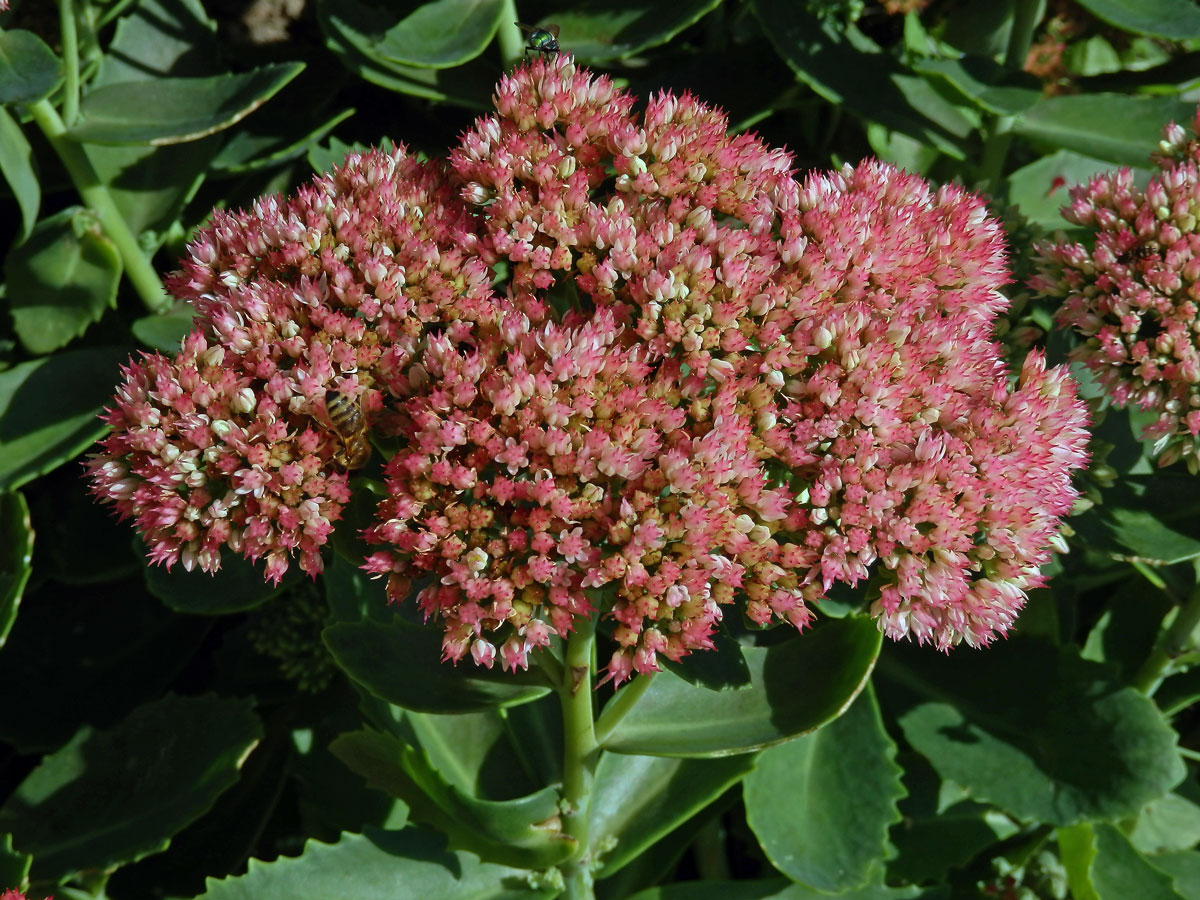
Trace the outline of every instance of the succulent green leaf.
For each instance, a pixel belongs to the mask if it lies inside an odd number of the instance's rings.
[[[1200,805],[1176,793],[1171,793],[1146,805],[1138,815],[1132,831],[1128,833],[1128,838],[1138,852],[1152,856],[1189,849],[1200,842]]]
[[[1058,841],[1061,855],[1067,871],[1073,897],[1077,900],[1125,900],[1135,897],[1139,900],[1187,900],[1175,890],[1171,876],[1158,868],[1138,852],[1126,836],[1109,823],[1079,823],[1069,829],[1058,829]]]
[[[863,36],[807,13],[788,0],[755,0],[754,7],[766,33],[779,55],[791,66],[797,78],[830,103],[842,106],[869,121],[873,121],[927,143],[954,158],[964,157],[960,141],[971,133],[975,125],[958,109],[936,94],[929,82],[901,66],[897,61]]]
[[[950,895],[945,885],[926,888],[914,886],[899,888],[876,885],[851,890],[834,895],[781,879],[766,879],[758,881],[695,881],[672,884],[643,891],[629,900],[822,900],[834,896],[842,900],[949,900]]]
[[[603,753],[596,769],[590,812],[590,834],[595,846],[603,846],[613,839],[614,849],[603,856],[597,878],[608,877],[631,862],[660,839],[682,825],[736,784],[754,768],[755,758],[751,753],[715,759],[688,759]]]
[[[349,676],[377,697],[404,708],[424,712],[462,712],[489,706],[527,702],[546,693],[548,688],[537,681],[536,673],[493,673],[468,661],[455,665],[442,661],[441,629],[420,627],[397,618],[392,622],[337,623],[323,630],[323,638],[338,664]]]
[[[140,80],[151,81],[169,77],[216,75],[221,64],[220,45],[216,32],[216,23],[208,17],[200,0],[137,0],[133,9],[118,18],[108,51],[100,60],[94,83],[95,87]]]
[[[111,398],[119,373],[119,365],[126,360],[129,351],[124,348],[101,347],[67,352],[18,365],[0,374],[0,490],[12,490],[70,460],[101,436],[107,428],[97,416]]]
[[[1091,867],[1096,855],[1093,829],[1090,823],[1079,823],[1074,825],[1057,829],[1056,840],[1060,859],[1065,869],[1072,897],[1076,900],[1100,900],[1091,881]]]
[[[1145,166],[1163,128],[1169,121],[1190,122],[1195,110],[1194,105],[1180,100],[1174,95],[1143,97],[1112,93],[1093,93],[1046,97],[1020,115],[1013,126],[1015,132],[1033,141],[1123,165]]]
[[[43,40],[31,31],[15,29],[11,30],[0,30],[0,105],[17,104],[32,104],[49,96],[61,82],[62,74],[60,61]]]
[[[547,16],[546,20],[560,26],[558,41],[563,51],[571,53],[579,60],[591,62],[606,62],[634,55],[666,43],[720,5],[721,0],[683,0],[667,4],[651,0],[617,0],[613,2],[587,0],[570,4]]]
[[[1134,561],[1157,566],[1165,566],[1200,558],[1200,524],[1190,512],[1191,504],[1200,502],[1200,484],[1187,475],[1159,473],[1154,476],[1127,476],[1107,493],[1103,504],[1095,507],[1073,521],[1073,526],[1090,547],[1121,561]]]
[[[969,56],[958,59],[921,59],[913,64],[913,69],[921,74],[941,80],[965,98],[987,112],[998,115],[1014,115],[1032,107],[1042,96],[1039,81],[1023,73],[1014,78],[1008,70],[986,57]]]
[[[265,580],[263,563],[255,563],[226,550],[221,556],[221,569],[211,574],[197,568],[190,572],[177,565],[168,570],[165,566],[147,564],[143,572],[147,590],[172,610],[195,615],[224,615],[248,610],[257,607],[303,577],[293,565],[278,585],[274,585]],[[139,555],[146,555],[139,541]]]
[[[44,758],[0,809],[0,830],[12,831],[16,847],[35,856],[33,871],[36,879],[60,878],[89,869],[100,870],[144,857],[164,849],[173,835],[208,810],[219,796],[236,781],[243,761],[262,737],[262,727],[247,701],[205,697],[168,697],[137,709],[114,728],[102,732],[83,728],[67,745]]]
[[[1019,206],[1021,212],[1027,219],[1051,232],[1072,226],[1062,217],[1060,210],[1070,202],[1069,188],[1078,184],[1086,184],[1093,176],[1112,169],[1111,163],[1067,150],[1060,150],[1036,160],[1012,173],[1008,178],[1008,201]]]
[[[554,865],[570,856],[578,845],[561,832],[557,788],[550,786],[528,796],[508,801],[480,800],[447,782],[422,751],[393,736],[367,730],[342,734],[331,744],[330,751],[368,781],[368,786],[383,790],[407,803],[411,819],[429,824],[448,835],[452,846],[473,852],[490,861],[527,868],[542,868]]]
[[[15,621],[21,598],[31,573],[34,533],[30,519],[29,510],[23,495],[15,491],[0,494],[0,648],[2,648]]]
[[[903,819],[891,828],[888,836],[898,854],[887,862],[887,879],[913,883],[945,883],[951,869],[964,867],[985,849],[1016,834],[1021,829],[1012,819],[989,806],[953,796],[945,796],[947,787],[923,758],[913,752],[899,759],[904,771],[903,782],[908,794],[898,805]]]
[[[192,657],[209,632],[209,622],[177,616],[146,595],[136,574],[131,579],[65,587],[55,579],[27,589],[20,613],[0,654],[0,684],[21,686],[20,690],[0,690],[0,739],[26,754],[60,747],[85,724],[106,728],[128,715],[135,707],[161,695]],[[35,523],[42,522],[34,509]],[[47,526],[40,524],[43,537]]]
[[[941,777],[963,785],[976,800],[993,803],[1019,818],[1066,826],[1085,819],[1118,818],[1136,814],[1146,803],[1167,793],[1185,774],[1174,734],[1150,699],[1136,691],[1112,682],[1110,668],[1079,659],[1073,651],[1038,640],[1016,636],[983,650],[965,650],[945,656],[917,647],[891,645],[879,663],[902,729],[911,746],[929,760]]]
[[[34,168],[32,149],[16,120],[4,109],[0,107],[0,172],[10,187],[21,211],[22,226],[17,239],[23,241],[28,237],[37,218],[41,195],[39,182]]]
[[[506,800],[532,793],[547,784],[558,780],[562,754],[561,739],[562,724],[557,696],[549,695],[535,702],[505,709],[493,707],[475,712],[446,715],[405,711],[401,725],[392,732],[422,750],[436,770],[451,784],[463,791],[490,800]]]
[[[886,855],[888,828],[900,819],[896,803],[905,793],[900,781],[901,770],[895,761],[896,746],[887,735],[873,691],[868,687],[843,715],[814,732],[762,752],[755,769],[746,779],[744,794],[748,822],[774,867],[803,885],[834,893],[866,886]]]
[[[216,34],[216,25],[206,15],[199,0],[138,0],[134,9],[118,19],[113,38],[99,64],[92,88],[137,81],[153,82],[175,77],[202,77],[221,74],[220,46]],[[148,254],[161,246],[162,238],[200,187],[210,162],[220,149],[220,136],[161,147],[139,145],[87,146],[90,161],[133,232],[139,235]]]
[[[343,24],[346,18],[353,15],[358,23],[365,9],[358,4],[349,5],[353,0],[343,3],[318,5],[317,13],[328,47],[351,73],[369,82],[393,91],[436,101],[451,103],[473,109],[491,109],[487,102],[495,83],[495,67],[481,57],[462,65],[444,69],[403,65],[380,56],[369,56],[355,45],[352,34],[347,33]],[[335,6],[339,17],[332,15]]]
[[[368,827],[365,834],[346,834],[333,845],[309,841],[300,857],[281,857],[271,863],[251,860],[247,874],[222,880],[208,879],[208,890],[197,900],[328,900],[339,897],[367,900],[548,900],[558,893],[553,887],[530,887],[530,872],[480,861],[470,853],[446,851],[443,837],[417,827],[388,832]]]
[[[238,174],[256,171],[278,165],[303,155],[334,128],[355,113],[354,109],[342,110],[314,128],[306,121],[297,119],[291,109],[272,117],[272,121],[260,131],[243,128],[232,134],[212,164],[214,168]],[[258,118],[264,118],[275,110],[274,104]]]
[[[846,710],[867,681],[880,647],[881,636],[874,622],[863,616],[828,621],[808,632],[768,648],[747,647],[742,650],[752,679],[748,686],[717,692],[693,686],[669,672],[660,672],[638,702],[603,741],[604,748],[620,753],[688,757],[720,756],[751,751],[786,741],[820,727]]]
[[[148,315],[135,320],[131,327],[132,333],[143,345],[173,355],[179,351],[182,339],[194,328],[194,312],[190,306],[183,306],[160,315]]]
[[[678,662],[664,661],[666,668],[690,684],[716,690],[741,687],[750,684],[751,676],[739,643],[724,632],[717,632],[712,638],[714,646],[709,651],[689,654]]]
[[[80,121],[68,132],[75,140],[101,144],[148,144],[156,146],[197,140],[229,127],[256,110],[303,70],[303,63],[278,63],[241,73],[195,78],[169,78],[123,82],[96,88],[85,96],[80,107]]]
[[[0,884],[21,887],[26,883],[32,862],[32,856],[28,854],[23,854],[15,850],[12,845],[12,838],[10,834],[2,834],[0,838]]]
[[[110,308],[114,307],[122,269],[120,254],[92,214],[79,207],[72,207],[38,223],[27,241],[11,248],[6,260],[7,294],[15,331],[23,347],[32,354],[40,355],[52,352],[80,336]]]
[[[1180,42],[1200,37],[1200,11],[1195,4],[1186,0],[1079,0],[1081,6],[1100,19],[1128,32],[1162,38],[1175,42]]]
[[[367,58],[414,67],[449,68],[468,62],[481,54],[493,38],[506,8],[502,0],[432,0],[422,3],[397,23],[393,10],[351,0],[339,0],[333,3],[322,3],[328,8],[327,20],[343,39]]]
[[[1200,851],[1188,850],[1179,852],[1165,854],[1154,857],[1152,865],[1172,877],[1176,892],[1186,899],[1200,896]]]

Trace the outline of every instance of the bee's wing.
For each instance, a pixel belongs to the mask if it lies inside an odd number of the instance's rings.
[[[524,34],[533,34],[540,30],[538,27],[519,22],[513,22]]]
[[[543,29],[548,32],[556,39],[558,38],[560,29],[557,24],[546,24]]]

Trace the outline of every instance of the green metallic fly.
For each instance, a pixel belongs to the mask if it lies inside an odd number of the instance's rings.
[[[550,55],[559,53],[560,49],[558,41],[559,26],[555,24],[547,24],[543,26],[530,26],[516,21],[517,26],[527,37],[525,56],[531,52],[540,53],[544,55]]]

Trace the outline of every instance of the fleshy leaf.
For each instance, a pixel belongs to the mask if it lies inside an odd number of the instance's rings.
[[[1050,231],[1072,227],[1061,215],[1060,210],[1070,202],[1068,188],[1077,184],[1086,184],[1092,176],[1112,169],[1111,163],[1078,153],[1060,150],[1042,157],[1012,173],[1008,178],[1008,201],[1019,206],[1022,214],[1032,222]]]
[[[1144,854],[1156,856],[1165,853],[1190,849],[1200,840],[1200,806],[1178,794],[1172,793],[1149,803],[1139,814],[1133,829],[1128,835],[1129,840],[1138,851]]]
[[[1015,132],[1035,141],[1115,163],[1132,166],[1145,166],[1155,138],[1167,121],[1190,122],[1195,110],[1194,105],[1178,99],[1177,95],[1142,97],[1111,93],[1092,93],[1046,97],[1018,117],[1014,126]]]
[[[984,111],[999,115],[1013,115],[1034,106],[1042,96],[1039,83],[1031,76],[1021,73],[1021,77],[1013,79],[1008,70],[986,57],[971,56],[960,59],[923,59],[914,64],[915,71],[944,80],[951,87]]]
[[[131,329],[134,335],[139,341],[149,347],[166,353],[173,354],[179,351],[182,339],[193,329],[194,311],[187,306],[159,315],[148,315],[133,321]]]
[[[62,78],[60,61],[42,39],[30,31],[15,29],[11,30],[0,30],[0,105],[17,104],[31,104],[47,97],[55,90]]]
[[[397,618],[391,623],[368,622],[335,624],[323,630],[323,638],[338,664],[348,675],[376,696],[404,708],[425,712],[460,712],[491,706],[526,702],[546,693],[549,689],[538,682],[536,673],[493,673],[467,660],[455,666],[441,661],[441,630],[416,626]]]
[[[474,109],[489,108],[483,99],[489,96],[495,82],[495,68],[481,58],[447,69],[408,66],[379,57],[372,57],[359,50],[343,29],[342,20],[331,15],[332,5],[325,2],[318,7],[317,14],[329,48],[350,72],[367,81],[390,90],[431,100],[452,103]],[[339,3],[336,9],[345,17],[351,8]]]
[[[1174,888],[1171,876],[1159,869],[1136,850],[1125,835],[1109,823],[1081,823],[1058,832],[1059,849],[1068,875],[1072,896],[1080,900],[1128,900],[1135,897],[1139,900],[1186,900]]]
[[[154,81],[170,77],[203,77],[221,74],[220,48],[214,23],[208,18],[199,0],[139,0],[135,8],[118,19],[114,35],[98,67],[92,88],[143,80]],[[162,147],[139,145],[91,145],[86,149],[93,165],[129,225],[149,253],[162,244],[163,236],[201,185],[210,162],[220,148],[220,136]]]
[[[11,834],[2,834],[0,838],[0,884],[20,887],[25,884],[32,864],[32,856],[20,853],[13,848]]]
[[[1162,38],[1175,42],[1180,42],[1200,37],[1200,11],[1193,2],[1186,0],[1079,0],[1079,4],[1098,18],[1128,32]]]
[[[745,777],[754,768],[755,756],[749,754],[713,759],[686,759],[605,753],[601,757],[596,769],[590,815],[590,836],[596,846],[604,846],[611,838],[615,848],[603,856],[597,878],[608,877],[633,861],[655,843],[698,813]]]
[[[209,622],[174,615],[143,591],[140,576],[125,580],[65,588],[55,580],[27,590],[20,614],[0,655],[0,684],[21,686],[20,690],[0,690],[0,738],[24,754],[60,747],[85,724],[103,728],[116,724],[140,704],[161,695],[191,659],[209,631]]]
[[[16,847],[35,856],[33,872],[38,879],[58,878],[87,869],[102,869],[144,857],[166,848],[171,836],[209,809],[219,795],[237,780],[240,767],[263,733],[247,701],[212,697],[170,697],[139,708],[110,731],[81,730],[67,745],[44,758],[0,809],[0,831],[11,830]]]
[[[571,4],[545,17],[559,26],[559,46],[582,61],[604,62],[623,58],[666,43],[720,5],[721,0],[682,0],[668,4],[652,0],[619,0],[612,2],[591,1]]]
[[[419,5],[400,21],[395,22],[395,11],[349,0],[322,3],[329,23],[342,39],[367,58],[414,67],[442,69],[458,66],[479,56],[492,40],[505,9],[505,4],[499,0],[432,0]]]
[[[902,818],[889,832],[889,838],[898,854],[887,862],[887,877],[909,883],[945,882],[951,869],[964,867],[984,849],[1016,834],[1021,829],[1012,819],[991,807],[971,800],[944,796],[946,786],[923,758],[912,752],[899,759],[904,771],[903,784],[909,795],[898,803]]]
[[[888,828],[900,819],[896,804],[904,792],[895,760],[896,748],[886,732],[873,691],[868,687],[843,715],[813,733],[764,751],[745,783],[744,794],[748,822],[773,865],[795,881],[833,894],[865,886],[886,855]]]
[[[971,122],[942,99],[937,112],[933,106],[919,112],[918,106],[935,101],[933,89],[926,80],[907,71],[895,60],[859,33],[857,44],[850,41],[853,26],[844,30],[796,7],[790,0],[755,0],[754,7],[772,44],[801,80],[827,101],[846,108],[869,121],[873,121],[922,141],[955,158],[962,158],[964,152],[959,144],[973,129]],[[927,117],[930,111],[936,115],[936,121]]]
[[[80,121],[69,131],[72,137],[81,141],[103,144],[148,144],[157,146],[197,140],[229,127],[251,113],[268,100],[303,69],[303,63],[281,63],[266,66],[244,73],[195,78],[169,78],[121,82],[97,88],[85,96],[80,107]]]
[[[33,166],[32,150],[19,125],[5,109],[0,108],[0,172],[10,187],[21,211],[22,226],[17,239],[24,241],[29,235],[37,218],[41,195],[39,182]]]
[[[355,109],[343,109],[313,129],[310,122],[302,120],[298,122],[292,109],[275,116],[261,130],[242,128],[231,136],[213,162],[213,168],[240,174],[271,167],[299,157],[304,154],[338,125],[354,114]],[[273,105],[258,118],[265,118],[277,108]],[[255,120],[251,120],[256,125],[262,124]]]
[[[964,786],[976,800],[994,803],[1019,818],[1064,825],[1091,818],[1115,819],[1136,814],[1145,804],[1169,791],[1185,774],[1174,734],[1150,699],[1131,688],[1112,683],[1110,668],[1079,659],[1072,651],[1018,635],[984,650],[958,649],[946,657],[923,648],[894,645],[880,659],[880,671],[892,689],[901,729],[914,748],[928,759],[941,776]]]
[[[12,248],[6,260],[8,299],[15,330],[25,350],[36,355],[50,353],[80,336],[115,304],[122,268],[120,254],[92,214],[78,207],[71,207],[38,223],[27,241]]]
[[[406,802],[411,819],[429,824],[448,835],[452,846],[475,853],[490,861],[527,868],[544,868],[561,862],[574,852],[576,842],[562,834],[558,813],[558,790],[551,786],[530,795],[510,801],[483,801],[462,791],[446,781],[424,753],[397,738],[374,731],[364,730],[341,735],[330,745],[330,751],[372,786]]]
[[[221,567],[216,573],[210,574],[199,569],[188,572],[179,563],[169,570],[161,565],[147,565],[144,571],[147,590],[169,608],[178,612],[200,615],[223,615],[253,609],[272,597],[303,576],[293,565],[278,586],[266,581],[261,563],[257,564],[227,551],[222,553]],[[145,550],[139,547],[139,555],[145,556]]]
[[[26,501],[20,492],[0,493],[0,649],[4,646],[9,632],[16,619],[21,598],[31,573],[34,534]]]
[[[780,743],[820,727],[846,710],[865,684],[880,648],[881,636],[874,622],[862,616],[834,620],[769,648],[746,647],[742,650],[752,678],[750,686],[717,692],[693,686],[669,672],[658,673],[644,695],[603,741],[604,748],[617,752],[660,756],[705,757],[742,753]]]
[[[629,900],[824,900],[834,895],[841,900],[949,900],[950,895],[945,885],[926,888],[911,886],[901,888],[873,885],[832,895],[800,884],[789,883],[785,880],[766,879],[761,881],[693,881],[652,888],[637,894]]]
[[[12,490],[70,460],[103,434],[107,428],[97,415],[110,399],[119,374],[119,366],[128,356],[125,348],[100,347],[66,352],[18,365],[0,374],[0,490]]]
[[[446,851],[443,837],[417,827],[391,832],[368,828],[363,835],[347,834],[333,845],[309,841],[300,857],[281,857],[272,862],[250,861],[248,874],[221,880],[209,879],[207,891],[198,900],[326,900],[343,897],[359,900],[548,900],[558,893],[554,888],[530,888],[528,871],[479,861],[473,854]]]

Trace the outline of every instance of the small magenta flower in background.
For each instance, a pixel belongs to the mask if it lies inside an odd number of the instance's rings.
[[[1071,202],[1061,211],[1066,220],[1085,230],[1085,237],[1038,243],[1039,271],[1030,281],[1031,288],[1045,296],[1062,299],[1057,320],[1085,338],[1071,356],[1086,365],[1118,408],[1132,404],[1157,416],[1144,430],[1144,438],[1155,440],[1154,453],[1162,466],[1183,458],[1194,473],[1200,466],[1200,257],[1200,111],[1189,129],[1171,123],[1152,158],[1159,170],[1142,189],[1129,168],[1105,173],[1071,189]]]
[[[688,95],[655,94],[638,114],[634,96],[558,57],[535,60],[499,82],[495,115],[478,120],[443,166],[416,162],[401,150],[357,154],[290,200],[266,199],[246,213],[217,213],[170,286],[199,311],[198,325],[174,360],[155,355],[131,364],[109,420],[114,429],[91,464],[95,492],[137,523],[156,562],[216,570],[222,547],[267,563],[267,576],[278,581],[294,555],[311,575],[350,494],[325,402],[334,391],[360,404],[373,433],[400,447],[382,469],[388,492],[366,537],[377,547],[363,567],[387,579],[388,597],[401,603],[418,583],[421,610],[443,624],[445,658],[515,668],[598,609],[617,643],[606,672],[616,683],[710,646],[729,609],[757,623],[806,627],[830,588],[870,581],[871,611],[889,637],[979,646],[1006,632],[1040,575],[1075,495],[1069,476],[1086,461],[1085,411],[1068,376],[1031,352],[1013,386],[989,327],[1006,305],[1003,233],[979,198],[874,161],[796,180],[790,156],[749,135],[729,136],[725,116]]]

